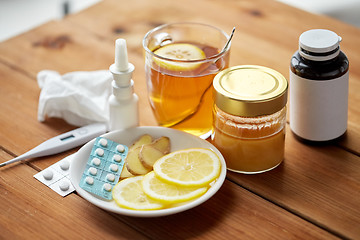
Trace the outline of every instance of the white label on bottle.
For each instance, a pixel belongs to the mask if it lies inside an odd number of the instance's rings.
[[[305,139],[315,141],[324,141],[331,140],[340,136],[347,130],[348,102],[348,72],[341,77],[330,80],[311,80],[300,77],[296,75],[290,70],[289,106],[290,124],[291,130],[297,135]]]

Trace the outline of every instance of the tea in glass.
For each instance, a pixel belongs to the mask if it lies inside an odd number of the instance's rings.
[[[145,66],[149,100],[156,119],[161,126],[170,127],[185,131],[195,135],[205,137],[209,136],[212,126],[212,107],[213,103],[212,92],[212,82],[215,75],[223,69],[228,67],[229,63],[229,47],[223,49],[229,36],[225,33],[218,29],[208,25],[191,23],[178,23],[161,26],[149,32],[144,39],[144,47],[146,51],[146,61]]]

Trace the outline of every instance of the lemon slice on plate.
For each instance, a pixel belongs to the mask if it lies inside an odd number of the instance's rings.
[[[157,177],[153,171],[145,175],[142,181],[143,190],[149,197],[166,204],[172,204],[186,201],[191,200],[198,197],[202,195],[207,191],[208,187],[182,187],[177,185],[169,184],[161,180]]]
[[[158,177],[162,180],[171,184],[188,187],[195,187],[206,186],[218,177],[220,173],[221,165],[220,160],[217,154],[211,150],[206,148],[191,148],[173,152],[161,158],[155,162],[153,169],[157,177]]]
[[[184,43],[172,43],[174,44],[169,44],[157,49],[154,53],[159,56],[170,59],[175,61],[170,61],[154,57],[154,62],[161,67],[169,70],[176,71],[188,71],[196,69],[202,63],[192,62],[183,62],[181,61],[198,60],[205,59],[206,57],[205,53],[198,47],[192,44]]]
[[[164,206],[163,204],[150,198],[146,195],[142,189],[141,182],[144,176],[137,176],[135,177],[131,177],[123,180],[118,183],[114,187],[112,191],[113,198],[117,204],[121,207],[136,210],[155,210],[163,208]]]

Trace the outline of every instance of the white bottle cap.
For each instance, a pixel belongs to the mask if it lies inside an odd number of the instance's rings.
[[[111,65],[109,69],[113,75],[113,78],[118,86],[121,87],[125,87],[130,85],[130,81],[132,77],[132,74],[135,68],[133,64],[129,63],[128,60],[126,41],[125,39],[117,39],[115,43],[115,63]]]
[[[329,30],[321,29],[312,29],[301,34],[299,38],[299,52],[301,56],[307,59],[315,61],[324,61],[329,60],[335,57],[339,54],[340,50],[339,44],[342,38],[335,33]]]

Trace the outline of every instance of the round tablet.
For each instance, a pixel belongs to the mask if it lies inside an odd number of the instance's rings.
[[[95,151],[95,153],[99,156],[103,156],[104,154],[104,150],[100,148],[97,148]]]
[[[107,177],[106,177],[108,181],[114,182],[115,180],[115,175],[113,174],[107,174]]]
[[[65,160],[60,163],[60,168],[65,171],[69,169],[70,165],[69,161]]]
[[[94,179],[93,178],[88,176],[89,177],[86,177],[85,181],[87,184],[92,185],[94,183]]]
[[[90,166],[89,171],[90,174],[95,176],[97,173],[97,169],[93,167],[91,167]]]
[[[117,172],[118,170],[118,165],[114,164],[111,164],[110,166],[110,170],[114,172]]]
[[[70,185],[68,181],[64,180],[60,182],[59,187],[62,191],[67,191],[69,189]]]
[[[99,142],[101,146],[106,147],[108,143],[109,142],[105,139],[103,138],[99,140]]]
[[[101,164],[101,160],[98,158],[93,158],[92,160],[92,164],[96,166],[99,166]]]
[[[107,183],[106,182],[103,186],[103,187],[106,191],[110,192],[112,188],[111,184]]]
[[[119,162],[123,159],[122,158],[120,155],[116,154],[113,156],[114,161]]]
[[[53,172],[49,169],[46,170],[42,173],[44,174],[42,174],[45,180],[51,180],[53,177]]]
[[[125,151],[125,147],[123,145],[119,144],[118,146],[117,144],[117,151],[121,153],[123,153]]]

